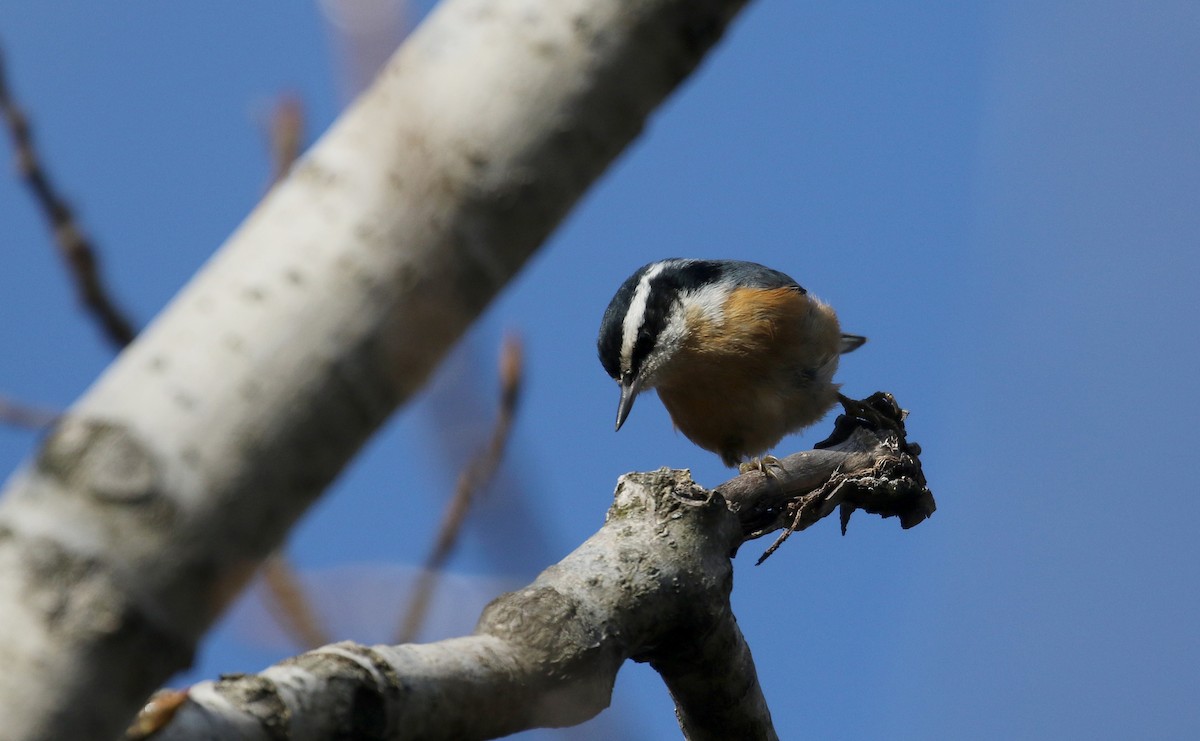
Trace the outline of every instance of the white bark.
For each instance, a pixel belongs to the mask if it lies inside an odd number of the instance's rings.
[[[265,200],[164,312],[71,409],[33,460],[9,480],[0,507],[0,735],[5,739],[112,738],[153,688],[189,662],[198,638],[295,520],[389,413],[421,384],[447,349],[526,260],[586,187],[639,131],[649,113],[715,42],[743,0],[447,0],[405,44],[375,83]]]

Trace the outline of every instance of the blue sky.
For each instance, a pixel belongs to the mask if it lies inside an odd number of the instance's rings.
[[[620,434],[611,431],[617,392],[594,358],[598,318],[617,285],[640,264],[664,256],[739,257],[778,267],[837,307],[845,329],[871,337],[838,374],[851,395],[890,389],[907,409],[940,510],[916,530],[859,515],[843,539],[831,521],[795,537],[763,567],[752,567],[762,544],[749,544],[736,562],[734,605],[783,738],[1193,738],[1199,733],[1200,565],[1194,526],[1200,516],[1191,415],[1197,407],[1200,211],[1200,9],[1194,2],[796,3],[768,0],[752,4],[698,74],[671,99],[447,362],[445,377],[384,429],[294,533],[290,548],[345,638],[379,640],[427,548],[446,492],[490,420],[495,352],[504,331],[521,332],[527,351],[527,390],[506,465],[451,564],[456,575],[429,637],[468,630],[484,591],[525,582],[599,528],[618,474],[663,466],[686,467],[706,486],[729,478],[719,461],[675,433],[657,400],[643,399]],[[50,168],[100,246],[112,288],[141,323],[147,321],[230,233],[263,192],[269,173],[262,122],[280,91],[301,95],[315,133],[327,126],[343,102],[330,30],[310,3],[46,4],[0,3],[0,28],[12,84],[33,119]],[[10,178],[0,178],[0,394],[56,408],[69,404],[110,361],[110,352],[79,312],[29,196]],[[573,738],[671,738],[675,726],[666,692],[648,667],[623,668],[614,708]],[[188,680],[259,668],[291,652],[251,599],[212,635]],[[0,427],[0,465],[11,471],[37,443],[36,433]],[[819,428],[780,445],[786,453],[824,437]],[[486,419],[456,416],[476,396]]]

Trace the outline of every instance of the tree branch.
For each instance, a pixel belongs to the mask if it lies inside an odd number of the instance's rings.
[[[899,518],[908,528],[932,514],[934,501],[924,483],[916,446],[905,442],[902,426],[873,429],[869,419],[842,417],[826,448],[789,456],[775,478],[751,471],[708,492],[693,483],[686,471],[662,470],[621,476],[604,526],[573,553],[541,574],[529,587],[500,597],[487,607],[473,636],[424,645],[372,646],[338,643],[285,661],[257,675],[243,675],[197,685],[157,738],[163,741],[235,736],[239,738],[362,737],[397,739],[485,739],[536,727],[577,724],[606,708],[617,670],[625,660],[649,661],[669,687],[685,737],[695,740],[776,738],[749,649],[738,628],[728,599],[733,585],[730,555],[745,541],[781,527],[798,512],[815,521],[844,505]],[[828,495],[830,481],[846,480],[836,498]]]
[[[908,529],[930,517],[937,508],[919,462],[920,446],[906,440],[905,413],[890,394],[879,392],[860,402],[842,397],[847,412],[836,419],[833,433],[815,449],[788,456],[771,467],[769,474],[755,471],[716,488],[744,522],[747,541],[781,529],[785,530],[758,560],[761,565],[793,532],[805,529],[839,508],[843,536],[852,513],[858,509],[885,517],[898,517],[903,528]]]
[[[373,84],[270,193],[199,273],[54,427],[33,461],[9,478],[0,502],[0,714],[10,735],[20,738],[109,738],[120,732],[151,691],[191,661],[198,639],[300,516],[393,410],[420,387],[448,350],[528,259],[586,189],[641,130],[650,112],[683,80],[720,36],[744,0],[555,0],[444,0],[408,39]]]
[[[457,543],[468,514],[484,486],[493,478],[506,446],[515,416],[523,377],[523,357],[520,341],[511,334],[505,341],[501,353],[499,374],[501,390],[498,416],[485,449],[467,465],[460,475],[454,492],[443,515],[433,547],[418,577],[407,611],[397,629],[394,640],[400,644],[415,640],[428,612],[440,573]]]
[[[331,635],[307,594],[296,571],[283,553],[278,551],[264,560],[261,571],[266,589],[264,602],[270,612],[283,630],[299,648],[313,648],[332,641]]]

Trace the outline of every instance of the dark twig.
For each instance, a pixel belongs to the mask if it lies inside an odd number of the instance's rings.
[[[836,472],[827,482],[814,492],[797,499],[788,508],[789,513],[794,511],[793,519],[777,538],[756,561],[756,565],[760,565],[768,558],[797,530],[806,528],[832,511],[832,507],[824,506],[839,495],[848,478]],[[805,522],[805,514],[811,521]]]
[[[39,429],[47,427],[57,420],[59,413],[47,409],[36,407],[13,401],[0,395],[0,423],[20,427]]]
[[[95,250],[77,223],[69,206],[51,182],[36,149],[28,120],[11,96],[6,77],[3,57],[0,53],[0,111],[12,138],[18,172],[26,183],[49,224],[59,251],[72,276],[78,296],[88,311],[99,323],[107,339],[119,349],[131,342],[136,334],[135,328],[115,303],[101,277]]]
[[[414,640],[427,615],[439,573],[457,543],[463,525],[472,505],[485,485],[491,480],[503,454],[515,416],[522,380],[522,352],[519,340],[511,335],[505,340],[501,353],[499,368],[501,394],[498,417],[486,447],[460,474],[455,491],[444,514],[435,543],[424,565],[407,612],[396,635],[396,643],[406,643]]]

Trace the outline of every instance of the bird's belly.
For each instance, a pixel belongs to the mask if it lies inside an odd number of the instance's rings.
[[[693,377],[689,383],[660,386],[658,392],[676,427],[690,440],[701,447],[721,455],[727,465],[734,465],[740,460],[765,453],[785,435],[816,422],[827,412],[836,399],[836,385],[824,384],[827,388],[789,388],[771,380],[733,386],[712,382],[704,377]]]

